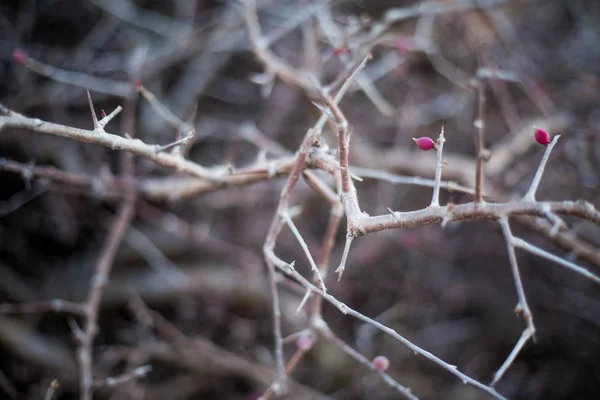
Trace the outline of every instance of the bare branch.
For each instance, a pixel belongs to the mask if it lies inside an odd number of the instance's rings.
[[[545,152],[536,173],[534,178],[529,189],[523,198],[525,200],[531,201],[535,201],[535,195],[540,182],[547,162],[549,158],[551,152],[561,135],[556,135],[550,144],[546,148]]]
[[[320,332],[331,342],[341,349],[347,354],[354,359],[371,370],[376,372],[388,385],[395,389],[405,397],[411,400],[419,400],[419,398],[412,393],[410,388],[405,387],[392,378],[390,375],[383,371],[376,371],[373,367],[373,363],[360,353],[350,346],[336,335],[326,324],[315,324],[315,328]]]
[[[483,169],[484,163],[487,158],[488,154],[485,149],[484,144],[485,121],[484,117],[486,97],[484,84],[481,79],[476,79],[475,81],[477,97],[477,115],[474,124],[476,131],[476,136],[475,140],[476,148],[476,157],[475,202],[480,203],[483,201],[483,193],[484,173]]]
[[[437,159],[435,176],[433,192],[431,204],[432,207],[439,207],[439,194],[441,182],[441,177],[444,166],[444,161],[442,158],[443,152],[443,148],[445,141],[444,132],[444,128],[442,127],[441,131],[436,143]]]
[[[491,385],[493,386],[501,379],[503,375],[510,366],[528,340],[535,335],[535,328],[533,320],[533,316],[528,305],[521,279],[514,247],[513,238],[509,223],[507,217],[500,217],[499,222],[506,241],[509,258],[519,301],[515,309],[516,314],[519,315],[522,313],[527,325],[522,334],[519,340],[503,364],[494,375],[494,378]]]
[[[153,161],[158,164],[188,173],[193,176],[211,181],[218,181],[229,173],[225,168],[209,169],[203,167],[198,164],[173,155],[162,153],[156,153],[156,148],[137,139],[131,139],[105,132],[94,130],[86,130],[48,122],[35,118],[26,117],[13,111],[7,116],[0,116],[0,131],[7,128],[17,128],[29,130],[35,132],[44,133],[75,140],[98,144],[114,150],[124,150]]]
[[[323,292],[327,292],[324,281],[316,264],[311,254],[305,241],[302,237],[300,233],[295,225],[288,212],[281,213],[281,217],[285,222],[293,233],[298,242],[302,248],[310,264],[312,272],[316,277]]]
[[[112,387],[120,385],[147,375],[153,368],[149,365],[143,365],[118,376],[106,378],[101,380],[94,380],[94,388],[108,387]]]

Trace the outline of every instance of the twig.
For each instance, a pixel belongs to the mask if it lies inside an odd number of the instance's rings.
[[[122,205],[116,217],[99,259],[94,269],[94,274],[92,278],[91,287],[88,297],[84,304],[86,312],[83,331],[75,330],[75,336],[79,342],[79,348],[77,354],[77,358],[80,370],[80,388],[82,400],[91,400],[91,391],[93,386],[92,373],[92,349],[94,338],[98,330],[97,323],[99,307],[105,285],[106,285],[114,257],[127,228],[133,217],[134,213],[134,201],[129,200]]]
[[[322,291],[327,292],[323,278],[311,254],[305,241],[295,225],[288,212],[285,212],[280,215],[292,232],[303,250],[310,264],[312,272],[317,279]]]
[[[444,128],[442,127],[441,131],[436,143],[437,157],[436,169],[434,183],[431,205],[433,207],[439,207],[439,194],[441,182],[441,178],[442,170],[445,164],[442,158],[443,148],[445,140],[444,135]]]
[[[304,356],[307,353],[308,349],[298,348],[292,356],[288,362],[285,367],[285,373],[290,374],[295,368],[300,361]],[[267,400],[271,399],[273,395],[277,394],[279,391],[278,383],[276,380],[265,392],[263,395],[259,397],[259,400]]]
[[[588,271],[588,270],[562,258],[552,254],[529,243],[519,238],[513,237],[512,242],[514,246],[520,248],[533,254],[546,259],[552,261],[573,271],[599,284],[600,284],[600,278]]]
[[[459,378],[466,384],[470,384],[480,389],[498,399],[505,400],[507,399],[497,392],[491,387],[477,381],[465,374],[459,371],[456,366],[448,364],[431,353],[419,347],[392,329],[370,318],[351,308],[328,293],[324,293],[318,288],[313,285],[284,261],[278,258],[274,253],[267,254],[270,263],[271,262],[281,271],[299,282],[306,288],[318,294],[344,314],[351,315],[364,322],[387,334],[400,342],[416,353],[418,353]]]
[[[380,170],[368,168],[357,167],[351,166],[350,169],[351,174],[365,178],[375,179],[397,185],[409,185],[427,187],[434,187],[436,181],[433,179],[428,179],[416,176],[404,176]],[[445,189],[452,192],[456,192],[475,195],[475,190],[461,185],[452,181],[442,181],[439,182],[440,189]]]
[[[120,385],[147,375],[152,369],[151,365],[143,365],[118,376],[105,378],[106,379],[96,380],[94,382],[94,388],[108,387],[112,387]]]
[[[12,313],[25,314],[42,313],[50,311],[57,312],[63,312],[75,315],[85,315],[86,311],[83,304],[68,301],[60,299],[56,299],[52,300],[33,303],[11,304],[4,303],[0,304],[0,313]]]
[[[404,386],[399,383],[384,371],[376,371],[373,366],[372,362],[341,339],[325,324],[317,324],[316,326],[319,332],[320,332],[331,342],[341,349],[347,354],[354,359],[371,370],[376,372],[388,385],[395,389],[405,397],[411,400],[419,400],[419,398],[411,392],[411,389]]]
[[[69,71],[45,64],[30,57],[26,56],[22,63],[26,67],[39,74],[47,77],[55,81],[70,85],[82,87],[96,92],[114,95],[120,97],[126,97],[133,91],[133,87],[127,83],[108,79],[95,77],[91,75],[74,71]]]
[[[193,127],[188,123],[183,121],[172,112],[156,98],[156,96],[144,86],[141,84],[137,84],[136,88],[143,98],[147,100],[154,110],[166,121],[173,127],[183,134],[187,137],[192,130],[193,132]]]
[[[263,37],[256,13],[256,7],[255,0],[244,0],[244,15],[253,52],[258,59],[272,72],[278,75],[284,81],[303,89],[308,93],[312,92],[313,84],[305,72],[297,70],[289,66],[268,49],[268,41]]]
[[[228,174],[225,168],[207,169],[198,164],[179,157],[164,153],[156,153],[156,148],[137,139],[131,139],[105,132],[100,132],[96,130],[86,130],[48,122],[35,118],[29,118],[13,111],[7,116],[0,116],[0,131],[7,128],[18,128],[57,136],[80,141],[98,144],[114,150],[124,150],[153,161],[160,165],[170,167],[179,171],[186,172],[193,176],[211,181],[218,181]]]
[[[545,152],[531,184],[529,189],[523,198],[524,200],[531,201],[535,201],[535,195],[540,182],[547,162],[549,158],[551,152],[561,135],[556,135],[553,139],[551,143],[547,145]]]
[[[528,305],[523,287],[519,271],[514,247],[513,238],[509,223],[507,217],[501,217],[499,221],[506,241],[509,258],[519,301],[515,310],[516,314],[519,315],[522,313],[527,325],[518,341],[505,361],[495,374],[491,385],[493,386],[499,381],[510,366],[523,347],[527,342],[535,333],[535,328],[533,320],[533,316]]]
[[[58,380],[57,379],[53,379],[50,384],[47,390],[45,395],[44,400],[51,400],[59,386]]]
[[[475,144],[477,157],[476,158],[475,199],[475,203],[481,203],[483,200],[483,186],[484,180],[483,169],[484,163],[487,157],[484,145],[484,135],[485,127],[484,110],[486,99],[484,84],[481,79],[476,79],[475,81],[477,97],[477,116],[474,122],[474,126],[476,130]]]

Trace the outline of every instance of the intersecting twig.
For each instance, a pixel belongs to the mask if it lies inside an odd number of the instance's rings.
[[[459,371],[456,366],[449,364],[427,351],[416,345],[394,330],[370,318],[346,305],[328,293],[323,293],[320,289],[313,285],[295,270],[293,266],[282,260],[272,253],[266,254],[269,261],[285,274],[302,284],[306,288],[316,293],[344,314],[350,315],[366,323],[387,334],[400,342],[416,353],[421,355],[459,378],[466,384],[470,384],[489,394],[498,399],[505,400],[507,399],[499,393],[493,388],[478,381]]]
[[[341,349],[347,354],[361,364],[374,371],[373,363],[341,339],[325,324],[319,324],[317,330],[331,342]],[[410,389],[402,385],[384,371],[376,371],[379,376],[389,385],[395,389],[405,397],[410,400],[420,400],[417,396],[412,393]]]
[[[533,320],[533,316],[528,305],[520,275],[514,247],[513,238],[508,219],[502,216],[499,220],[506,242],[508,254],[514,280],[519,301],[514,311],[518,316],[522,313],[527,325],[520,338],[505,361],[495,374],[491,386],[495,385],[502,377],[528,340],[535,336],[535,328]]]
[[[287,211],[283,213],[282,212],[281,217],[288,226],[301,246],[310,264],[312,272],[317,279],[321,289],[323,292],[327,292],[324,281],[319,269],[316,264],[305,241],[295,225],[292,219]]]
[[[7,128],[18,128],[63,137],[80,141],[98,144],[116,150],[123,150],[148,159],[158,164],[189,173],[190,175],[210,181],[217,181],[229,174],[225,168],[209,169],[205,168],[196,163],[184,159],[180,157],[164,153],[156,153],[156,148],[137,139],[130,139],[103,131],[80,129],[44,121],[36,118],[28,118],[12,110],[7,116],[0,116],[0,131]]]

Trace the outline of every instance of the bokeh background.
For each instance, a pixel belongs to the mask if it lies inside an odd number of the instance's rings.
[[[122,135],[133,120],[135,135],[148,143],[170,143],[178,133],[135,93],[134,82],[140,81],[180,118],[191,120],[197,132],[188,157],[204,165],[249,165],[261,152],[248,137],[248,126],[292,153],[320,114],[301,90],[268,77],[251,52],[241,6],[238,1],[145,0],[3,0],[0,5],[0,104],[23,114],[76,127],[93,128],[84,87],[91,76],[119,83],[91,88],[96,110],[126,109],[106,128]],[[386,115],[357,87],[347,95],[341,106],[353,128],[351,164],[407,175],[433,177],[433,159],[413,147],[411,137],[434,136],[445,126],[446,179],[473,187],[475,92],[468,84],[479,68],[510,71],[519,81],[486,80],[486,146],[493,150],[532,133],[535,122],[563,136],[553,153],[537,196],[539,200],[584,199],[600,208],[600,3],[594,0],[481,1],[479,9],[436,15],[431,23],[413,17],[395,24],[364,71],[392,112]],[[243,187],[225,189],[190,198],[140,198],[133,223],[119,251],[102,304],[95,349],[94,377],[109,377],[149,362],[154,370],[144,379],[94,393],[97,399],[255,399],[270,385],[274,371],[271,303],[261,250],[284,180],[276,179]],[[522,332],[525,323],[512,312],[517,300],[504,240],[496,222],[474,221],[390,231],[359,238],[354,242],[343,281],[327,283],[332,294],[358,311],[377,319],[476,379],[488,383]],[[93,268],[115,210],[115,199],[100,186],[83,189],[24,173],[0,171],[0,302],[22,303],[57,298],[84,300]],[[496,388],[510,399],[592,399],[600,397],[600,291],[592,282],[526,253],[518,252],[524,285],[537,326],[536,342],[528,344]],[[54,399],[77,399],[75,345],[65,313],[44,313],[32,315],[0,315],[0,399],[43,399],[52,379],[60,380]],[[410,1],[258,1],[260,23],[275,52],[292,65],[315,70],[326,83],[343,69],[338,50],[321,36],[313,15],[327,9],[344,29],[365,32],[391,9],[415,5]],[[482,399],[487,397],[378,331],[325,305],[324,317],[334,331],[368,358],[383,354],[391,360],[390,374],[423,399]],[[318,341],[291,376],[304,387],[289,398],[367,399],[401,398],[375,375],[326,341]],[[0,170],[7,160],[61,169],[101,179],[120,172],[119,153],[96,146],[19,130],[0,131]],[[507,200],[526,191],[544,150],[522,139],[486,178],[486,194]],[[357,184],[361,205],[370,215],[426,207],[431,189],[366,180]],[[599,227],[566,218],[572,231],[593,250],[583,258],[538,233],[532,220],[514,222],[513,231],[533,243],[600,273]],[[303,182],[294,192],[293,202],[305,210],[296,223],[313,252],[317,252],[329,217],[329,205]],[[303,295],[280,286],[285,335],[305,327],[306,315],[293,313]],[[45,77],[11,60],[17,47],[36,60],[58,68],[59,81]],[[282,233],[276,251],[307,274],[303,253],[289,232]],[[150,177],[179,178],[179,174],[138,158],[135,172],[140,182]],[[458,203],[472,200],[467,194],[443,192],[443,200]],[[339,263],[345,232],[340,229],[331,264]],[[316,48],[306,51],[306,37],[316,33]]]

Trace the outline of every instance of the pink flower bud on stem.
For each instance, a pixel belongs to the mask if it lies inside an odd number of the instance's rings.
[[[372,362],[373,368],[378,371],[386,371],[389,367],[389,360],[387,357],[383,356],[379,356],[375,357]]]
[[[550,136],[547,131],[537,128],[534,125],[534,137],[537,142],[542,145],[547,146],[551,141]]]
[[[428,151],[437,147],[436,143],[431,138],[427,137],[421,137],[419,138],[412,138],[412,139],[417,145],[420,149],[424,151]]]

